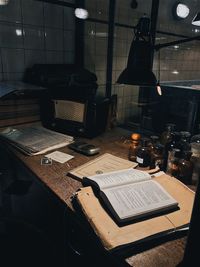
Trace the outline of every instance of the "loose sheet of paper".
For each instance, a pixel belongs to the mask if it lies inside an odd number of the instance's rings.
[[[49,154],[45,155],[45,157],[50,158],[53,160],[54,160],[60,163],[64,163],[68,161],[73,158],[75,157],[71,155],[69,155],[69,154],[58,151],[54,151],[56,152],[53,152]]]
[[[106,153],[80,166],[69,172],[69,175],[72,175],[72,177],[76,177],[80,179],[81,179],[85,176],[86,177],[98,174],[106,173],[119,170],[130,168],[135,168],[137,165],[137,163],[118,157],[108,153]]]

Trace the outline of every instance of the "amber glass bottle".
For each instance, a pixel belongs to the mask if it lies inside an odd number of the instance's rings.
[[[131,136],[131,144],[129,148],[129,154],[128,156],[130,161],[132,161],[136,162],[136,153],[140,145],[141,135],[138,133],[133,133]]]
[[[139,167],[149,167],[151,163],[151,151],[149,147],[149,142],[151,141],[147,138],[142,138],[141,141],[141,145],[138,149],[136,153],[136,162],[138,163]]]

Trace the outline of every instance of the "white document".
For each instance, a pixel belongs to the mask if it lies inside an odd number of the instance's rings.
[[[28,127],[22,126],[17,126],[15,127],[9,127],[4,130],[0,133],[0,137],[4,138],[7,141],[14,146],[19,149],[26,154],[30,155],[34,155],[43,154],[51,150],[57,149],[61,147],[67,146],[69,144],[73,141],[73,137],[50,130],[41,126],[32,126]]]
[[[88,177],[93,175],[107,173],[124,169],[133,168],[137,167],[137,163],[129,161],[129,160],[118,157],[108,153],[106,153],[72,170],[68,173],[71,176],[80,180],[84,179],[82,178],[84,177]]]
[[[58,151],[54,151],[56,152],[53,152],[49,154],[48,154],[44,156],[60,163],[64,163],[68,161],[73,158],[75,157],[69,154]]]

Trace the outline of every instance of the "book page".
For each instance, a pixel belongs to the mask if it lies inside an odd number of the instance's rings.
[[[84,177],[86,177],[98,174],[106,173],[123,169],[133,168],[137,166],[137,163],[118,157],[108,153],[106,153],[74,169],[67,174],[69,175],[80,180]]]
[[[100,174],[92,176],[86,177],[93,181],[95,181],[98,185],[100,189],[104,189],[110,187],[118,186],[141,181],[151,179],[151,175],[146,172],[131,168],[129,169],[121,170],[107,173],[103,174]]]
[[[155,181],[151,180],[149,181],[145,181],[133,184],[126,185],[113,188],[108,188],[103,191],[106,196],[114,209],[120,218],[123,219],[131,217],[134,218],[146,213],[151,213],[157,210],[162,210],[173,205],[178,205],[177,201],[171,196],[168,193],[162,186]]]

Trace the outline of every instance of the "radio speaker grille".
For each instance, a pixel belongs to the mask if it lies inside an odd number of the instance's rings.
[[[85,104],[71,101],[65,100],[54,100],[55,114],[55,118],[66,120],[69,120],[79,122],[84,122],[84,116]]]

